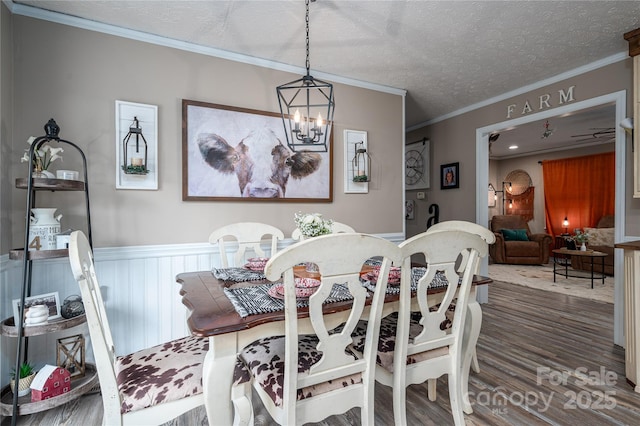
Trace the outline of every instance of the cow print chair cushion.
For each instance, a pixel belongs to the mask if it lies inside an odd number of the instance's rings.
[[[396,328],[398,317],[398,313],[393,313],[381,319],[377,358],[375,362],[390,372],[393,372],[393,362],[395,346]],[[352,335],[353,341],[349,347],[352,352],[361,357],[363,353],[366,334],[367,322],[360,320]],[[417,363],[422,361],[444,355],[449,352],[445,347],[433,350],[419,353],[407,356],[407,364]],[[413,312],[410,317],[410,323],[409,338],[412,339],[422,331],[422,327],[419,323],[421,316],[419,312]],[[445,314],[445,318],[440,325],[440,329],[446,331],[451,329],[452,325],[453,315],[455,311],[455,298],[448,308]],[[438,311],[440,304],[430,307],[431,312]]]
[[[245,347],[238,356],[249,370],[257,384],[261,386],[277,407],[282,407],[284,376],[285,336],[274,336],[257,340]],[[298,374],[302,376],[308,373],[311,367],[321,359],[323,353],[315,348],[320,340],[314,335],[300,335],[299,340],[298,351]],[[352,375],[310,386],[297,390],[297,400],[301,400],[350,385],[363,382],[360,374]],[[242,383],[243,373],[238,370],[234,376],[234,382]],[[352,356],[357,359],[353,353],[347,352]]]
[[[209,346],[208,338],[185,337],[136,352],[116,359],[116,378],[121,399],[121,413],[125,413],[138,410],[159,404],[181,399],[202,393],[202,365]]]

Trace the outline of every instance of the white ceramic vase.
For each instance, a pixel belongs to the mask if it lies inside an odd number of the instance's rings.
[[[580,251],[585,251],[587,250],[586,246],[587,245],[583,242],[580,247]]]
[[[61,215],[54,216],[56,208],[33,208],[32,211],[31,223],[29,227],[29,250],[52,250],[56,249],[56,235],[61,232],[61,226],[60,221]]]

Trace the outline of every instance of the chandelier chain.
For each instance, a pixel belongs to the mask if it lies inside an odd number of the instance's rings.
[[[309,76],[310,72],[310,51],[309,44],[310,46],[309,29],[309,0],[306,0],[306,66],[307,76]]]

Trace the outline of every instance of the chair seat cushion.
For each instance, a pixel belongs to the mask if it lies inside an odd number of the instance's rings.
[[[136,352],[116,359],[115,368],[117,382],[122,401],[121,412],[125,413],[138,410],[158,404],[181,399],[202,393],[202,365],[209,346],[208,339],[189,336]]]
[[[393,363],[398,315],[397,313],[392,313],[381,320],[377,358],[377,364],[381,366],[390,372],[393,372]],[[360,357],[363,354],[367,323],[366,321],[360,321],[352,335],[353,341],[349,348]],[[434,350],[418,353],[407,357],[407,364],[411,364],[416,363],[447,354],[448,348],[440,348]],[[419,323],[421,315],[417,312],[412,312],[410,319],[410,326],[409,335],[410,341],[422,331],[422,327]],[[455,299],[449,306],[445,314],[446,318],[440,323],[440,330],[450,330],[452,326],[452,321],[455,308]],[[439,304],[429,308],[433,312],[439,309]]]
[[[284,376],[285,336],[272,336],[255,341],[245,347],[239,355],[240,358],[250,371],[256,383],[260,385],[278,407],[282,407]],[[298,352],[298,373],[300,377],[308,373],[310,368],[322,358],[322,352],[315,349],[319,341],[315,335],[300,335],[299,339]],[[297,390],[297,400],[301,400],[333,390],[363,382],[360,373],[307,387]],[[239,375],[237,379],[242,380]],[[355,355],[351,354],[356,359]]]
[[[509,257],[539,257],[541,249],[540,247],[540,243],[533,241],[508,241],[504,243],[506,256]]]

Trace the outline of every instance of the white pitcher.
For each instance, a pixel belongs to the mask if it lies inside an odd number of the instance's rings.
[[[62,216],[61,214],[54,216],[56,208],[33,208],[30,220],[29,233],[29,241],[28,250],[52,250],[56,249],[56,235],[61,232],[61,227],[60,220]]]

